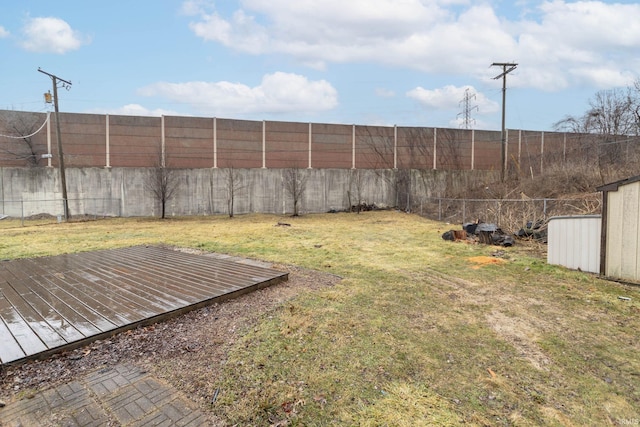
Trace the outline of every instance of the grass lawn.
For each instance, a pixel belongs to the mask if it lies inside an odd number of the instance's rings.
[[[339,285],[302,295],[264,316],[256,327],[246,331],[233,349],[220,382],[220,395],[211,410],[229,420],[229,425],[361,425],[365,426],[476,425],[640,425],[640,288],[602,280],[595,276],[545,264],[544,248],[521,244],[505,248],[442,241],[440,235],[452,226],[397,212],[368,212],[360,214],[325,214],[288,218],[272,215],[225,216],[169,219],[113,219],[88,222],[17,226],[9,220],[0,222],[0,259],[37,256],[147,244],[166,244],[249,257],[330,272],[343,277]],[[276,226],[278,220],[292,226]]]

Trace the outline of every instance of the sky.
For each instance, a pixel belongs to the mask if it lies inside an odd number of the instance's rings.
[[[583,115],[597,91],[632,86],[640,77],[640,1],[420,0],[143,0],[96,2],[79,0],[3,1],[0,7],[0,110],[51,111],[53,106],[45,103],[43,93],[52,90],[52,80],[38,68],[71,82],[71,87],[59,89],[59,107],[61,112],[155,116],[170,115],[301,122],[465,128],[496,130],[501,129],[502,96],[503,68],[493,63],[518,64],[506,77],[506,128],[551,131],[554,123],[566,117]]]

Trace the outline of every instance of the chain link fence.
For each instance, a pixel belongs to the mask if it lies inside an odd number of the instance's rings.
[[[63,199],[53,199],[51,200],[20,200],[16,201],[8,200],[0,200],[0,219],[8,223],[15,224],[24,225],[36,223],[40,224],[49,223],[62,222],[65,216]],[[87,198],[83,199],[68,199],[69,215],[71,219],[95,219],[109,217],[117,217],[121,216],[121,204],[120,199]]]
[[[532,223],[544,223],[553,216],[601,214],[601,193],[591,193],[583,197],[554,199],[547,198],[535,199],[531,198],[515,199],[467,199],[433,198],[425,199],[420,202],[419,211],[420,215],[432,219],[454,224],[461,224],[478,221],[496,224],[505,231],[514,232]]]

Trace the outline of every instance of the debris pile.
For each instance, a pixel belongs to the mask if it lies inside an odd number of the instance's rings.
[[[442,234],[442,238],[449,241],[466,240],[476,241],[483,244],[496,245],[507,247],[513,246],[515,242],[513,236],[502,231],[496,224],[478,221],[473,223],[466,223],[462,225],[462,230],[450,230]]]
[[[546,223],[541,220],[536,221],[528,221],[525,227],[521,228],[518,232],[515,233],[515,236],[519,238],[531,238],[538,241],[545,243],[547,242],[547,230]]]

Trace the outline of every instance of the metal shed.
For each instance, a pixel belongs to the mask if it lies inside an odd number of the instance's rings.
[[[599,273],[600,261],[601,219],[601,215],[584,215],[580,216],[559,216],[550,218],[548,224],[548,236],[547,259],[548,264],[560,265],[570,268],[595,273]]]
[[[600,273],[605,276],[634,281],[640,281],[640,176],[635,176],[596,188],[603,193],[601,246]]]

